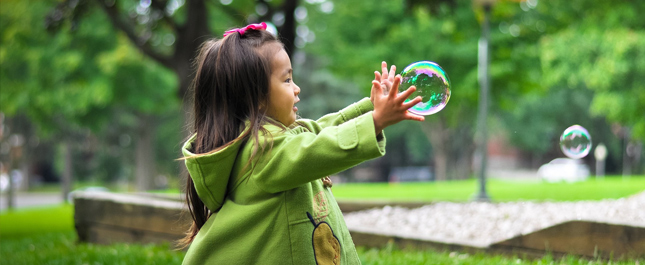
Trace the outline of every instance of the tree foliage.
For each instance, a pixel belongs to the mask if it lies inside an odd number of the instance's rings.
[[[452,82],[452,96],[446,108],[420,124],[404,122],[387,129],[389,152],[399,154],[379,163],[404,166],[431,163],[439,172],[440,178],[464,178],[469,176],[474,148],[473,139],[478,102],[477,50],[484,10],[471,0],[429,0],[359,1],[235,0],[228,4],[217,1],[187,0],[104,0],[24,1],[8,0],[0,2],[0,109],[9,116],[23,114],[33,121],[45,136],[77,138],[91,130],[92,136],[111,150],[120,148],[128,153],[113,152],[104,159],[111,165],[121,163],[116,157],[133,158],[123,139],[136,139],[145,123],[158,129],[153,137],[164,161],[171,159],[178,146],[167,138],[180,139],[181,109],[192,74],[191,62],[200,43],[211,37],[219,37],[224,30],[251,22],[274,21],[292,57],[297,83],[302,87],[303,115],[312,118],[339,109],[369,93],[371,79],[383,60],[398,66],[399,72],[408,64],[422,60],[435,61],[445,69]],[[557,138],[564,128],[577,123],[589,128],[593,138],[606,142],[614,155],[622,152],[620,144],[609,128],[611,123],[630,129],[634,139],[645,139],[645,86],[639,81],[645,79],[645,21],[639,12],[645,9],[645,4],[626,0],[601,1],[571,0],[532,1],[498,1],[492,10],[490,52],[491,89],[490,94],[491,121],[501,120],[494,132],[507,131],[511,142],[522,150],[544,156],[557,156]]]
[[[596,92],[590,106],[590,110],[592,114],[605,117],[610,121],[632,128],[634,138],[645,139],[645,85],[642,81],[645,76],[645,31],[623,27],[604,29],[591,27],[581,30],[576,27],[572,27],[542,40],[542,65],[547,85],[559,88],[586,88]]]
[[[201,43],[227,29],[260,19],[269,20],[277,14],[281,14],[278,30],[282,33],[289,52],[294,50],[295,23],[294,12],[298,0],[272,1],[236,1],[229,5],[198,0],[113,1],[68,0],[64,1],[2,1],[2,46],[0,51],[2,86],[0,101],[3,111],[10,116],[25,113],[45,135],[77,140],[89,135],[83,130],[92,129],[92,137],[104,138],[98,143],[103,143],[106,150],[113,150],[114,146],[123,148],[117,140],[108,143],[107,139],[132,138],[137,147],[137,161],[157,153],[150,142],[155,140],[156,125],[162,125],[165,136],[173,135],[161,145],[164,152],[163,161],[176,158],[176,152],[165,151],[175,147],[185,126],[175,123],[180,101],[186,96],[192,69],[191,63]],[[106,157],[128,157],[126,152],[99,152]],[[171,133],[167,125],[169,121],[180,134]],[[153,167],[147,162],[145,172],[152,173]],[[146,152],[139,150],[143,143],[150,150]],[[130,161],[121,159],[124,164]]]
[[[620,0],[608,1],[599,4],[583,0],[563,1],[497,1],[492,11],[491,26],[490,102],[493,117],[500,117],[502,129],[492,128],[496,132],[507,130],[511,142],[521,149],[540,155],[557,156],[557,143],[560,133],[568,126],[579,123],[588,127],[597,140],[612,144],[609,149],[620,157],[620,145],[605,119],[633,128],[633,137],[641,137],[645,102],[643,96],[643,86],[637,80],[643,79],[643,51],[642,30],[645,20],[637,15],[637,10],[643,10],[643,4]],[[396,64],[401,68],[414,61],[429,60],[437,62],[446,70],[453,84],[452,96],[447,107],[439,113],[427,118],[423,128],[431,143],[436,166],[438,153],[447,152],[448,161],[458,161],[466,153],[471,153],[478,92],[477,73],[477,44],[484,11],[471,0],[450,1],[387,1],[378,5],[357,1],[335,1],[332,14],[317,12],[311,27],[317,35],[317,41],[307,50],[326,59],[325,67],[341,78],[351,80],[367,93],[372,72],[378,69],[381,59]]]
[[[104,113],[99,110],[106,107],[110,104],[113,95],[106,79],[100,74],[102,70],[89,58],[95,58],[116,44],[112,40],[113,32],[108,28],[81,26],[74,35],[68,27],[63,34],[53,35],[45,30],[43,21],[52,4],[39,1],[3,1],[0,13],[2,17],[0,54],[2,89],[0,100],[1,110],[11,116],[17,113],[25,113],[44,130],[50,132],[78,122],[83,122],[91,119],[93,124],[85,123],[90,126],[97,125],[96,121],[105,120]]]
[[[170,71],[151,61],[106,23],[106,17],[97,10],[85,12],[84,23],[77,23],[73,20],[61,22],[56,33],[47,30],[44,22],[46,16],[63,16],[50,13],[55,2],[8,1],[2,3],[2,45],[0,51],[3,68],[0,72],[2,79],[2,92],[0,96],[1,111],[11,116],[23,114],[39,129],[38,136],[45,136],[53,142],[66,141],[74,143],[74,169],[81,178],[95,177],[111,181],[124,175],[121,169],[128,168],[132,159],[132,149],[128,148],[130,141],[139,144],[138,137],[142,122],[141,117],[165,117],[178,114],[179,100],[175,96],[176,78]],[[157,150],[163,150],[164,160],[174,159],[176,155],[168,157],[166,144]],[[180,140],[178,135],[171,139]],[[174,170],[166,167],[165,172]],[[150,149],[151,154],[158,153]]]

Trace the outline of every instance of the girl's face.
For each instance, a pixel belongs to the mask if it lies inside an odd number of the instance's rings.
[[[301,100],[298,97],[301,89],[292,81],[292,70],[289,56],[284,49],[280,49],[278,53],[273,58],[271,62],[271,67],[272,73],[270,78],[269,97],[269,105],[267,111],[268,116],[280,122],[286,126],[289,126],[295,122],[297,109],[298,108],[294,105]]]

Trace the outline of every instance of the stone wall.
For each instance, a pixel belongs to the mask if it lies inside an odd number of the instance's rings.
[[[150,196],[131,194],[120,194],[104,192],[77,192],[73,195],[75,212],[74,216],[76,229],[80,241],[107,244],[117,242],[156,243],[174,241],[182,237],[190,224],[190,216],[183,213],[184,204],[178,198],[172,199],[155,196]]]
[[[356,231],[350,231],[356,245],[371,247],[383,247],[391,242],[402,248],[435,249],[454,251],[502,253],[518,255],[526,255],[530,257],[541,257],[548,252],[556,256],[571,254],[593,258],[645,258],[645,226],[587,221],[568,221],[537,231],[484,246],[470,244],[466,242],[444,242],[415,239],[389,235]],[[174,241],[183,237],[191,222],[179,194],[172,196],[144,194],[119,194],[104,192],[78,192],[73,195],[75,207],[75,225],[80,241],[106,244],[118,242],[156,243]],[[389,205],[395,205],[403,207],[419,207],[422,203],[355,202],[339,202],[340,209],[346,212],[361,210]]]
[[[561,254],[573,253],[579,255],[590,257],[599,257],[608,259],[612,257],[618,258],[623,257],[638,257],[645,258],[645,227],[634,226],[624,224],[604,223],[589,221],[580,220],[561,223],[529,234],[515,237],[498,243],[492,244],[489,248],[511,252],[519,252],[525,249],[548,251]]]

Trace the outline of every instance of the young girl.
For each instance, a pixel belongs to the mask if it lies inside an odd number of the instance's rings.
[[[394,66],[388,73],[386,63],[382,64],[382,73],[375,72],[371,96],[349,106],[337,113],[327,115],[316,121],[297,118],[300,89],[293,81],[290,59],[278,39],[265,30],[266,25],[262,23],[226,32],[221,40],[211,40],[204,43],[197,59],[198,66],[194,82],[194,134],[184,145],[182,149],[189,174],[186,190],[187,201],[194,222],[183,241],[185,247],[190,244],[183,264],[360,264],[359,259],[340,210],[330,190],[331,181],[326,177],[385,154],[385,138],[381,130],[404,119],[423,121],[423,117],[410,114],[406,110],[420,101],[420,97],[406,103],[405,99],[414,91],[413,87],[401,94],[397,94],[401,76],[394,77]]]

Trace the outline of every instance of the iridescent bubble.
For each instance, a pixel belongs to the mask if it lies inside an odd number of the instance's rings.
[[[585,157],[590,152],[592,145],[590,134],[588,132],[585,128],[579,125],[574,125],[567,128],[563,133],[560,138],[560,146],[563,153],[567,156],[574,159],[579,159]]]
[[[428,61],[420,61],[408,65],[401,73],[402,80],[401,81],[400,91],[405,91],[411,86],[416,86],[416,90],[406,101],[406,102],[411,100],[418,96],[422,96],[422,101],[408,110],[411,112],[420,115],[430,115],[441,111],[449,101],[451,93],[450,87],[451,87],[450,81],[444,70],[436,63]]]

